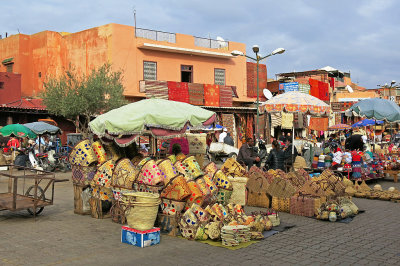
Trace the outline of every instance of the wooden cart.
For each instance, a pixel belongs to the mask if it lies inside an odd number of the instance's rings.
[[[23,210],[27,210],[31,215],[35,216],[41,213],[45,206],[53,205],[55,176],[54,173],[18,166],[10,165],[3,165],[8,167],[9,170],[5,171],[0,171],[0,210],[18,211]]]

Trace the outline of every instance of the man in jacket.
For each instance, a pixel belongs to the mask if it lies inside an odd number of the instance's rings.
[[[292,156],[292,148],[293,146],[292,139],[287,139],[286,142],[286,146],[284,150],[284,154],[285,162],[287,165],[292,165],[298,154],[297,149],[294,145],[294,156]]]
[[[251,138],[247,138],[246,141],[248,143],[243,144],[239,150],[239,153],[237,159],[238,162],[242,162],[247,165],[250,169],[254,164],[259,167],[260,167],[261,163],[261,161],[254,149],[254,140]]]
[[[234,146],[234,141],[229,132],[228,132],[225,138],[224,139],[224,143],[230,145],[230,146]]]

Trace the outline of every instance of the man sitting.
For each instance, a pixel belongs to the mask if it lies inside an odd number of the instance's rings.
[[[261,161],[253,147],[254,147],[254,141],[252,138],[248,138],[247,137],[245,145],[244,143],[239,150],[239,155],[238,153],[237,161],[245,164],[250,169],[254,164],[258,167],[260,167],[261,163]]]

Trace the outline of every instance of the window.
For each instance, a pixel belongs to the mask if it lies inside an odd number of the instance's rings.
[[[38,77],[41,78],[42,74],[41,76],[41,72],[38,72]]]
[[[4,82],[0,82],[0,89],[4,89]]]
[[[185,65],[181,65],[181,82],[185,82],[192,83],[193,81],[193,66]]]
[[[146,80],[157,80],[157,63],[155,62],[148,61],[144,61],[143,70],[143,79]]]
[[[214,75],[214,81],[215,79],[214,83],[218,85],[225,85],[225,69],[221,69],[215,68]]]
[[[6,67],[6,72],[11,73],[13,73],[13,64],[7,64]]]

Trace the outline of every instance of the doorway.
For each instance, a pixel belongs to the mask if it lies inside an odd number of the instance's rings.
[[[193,81],[193,66],[185,65],[181,65],[181,82],[185,82],[192,83]]]

